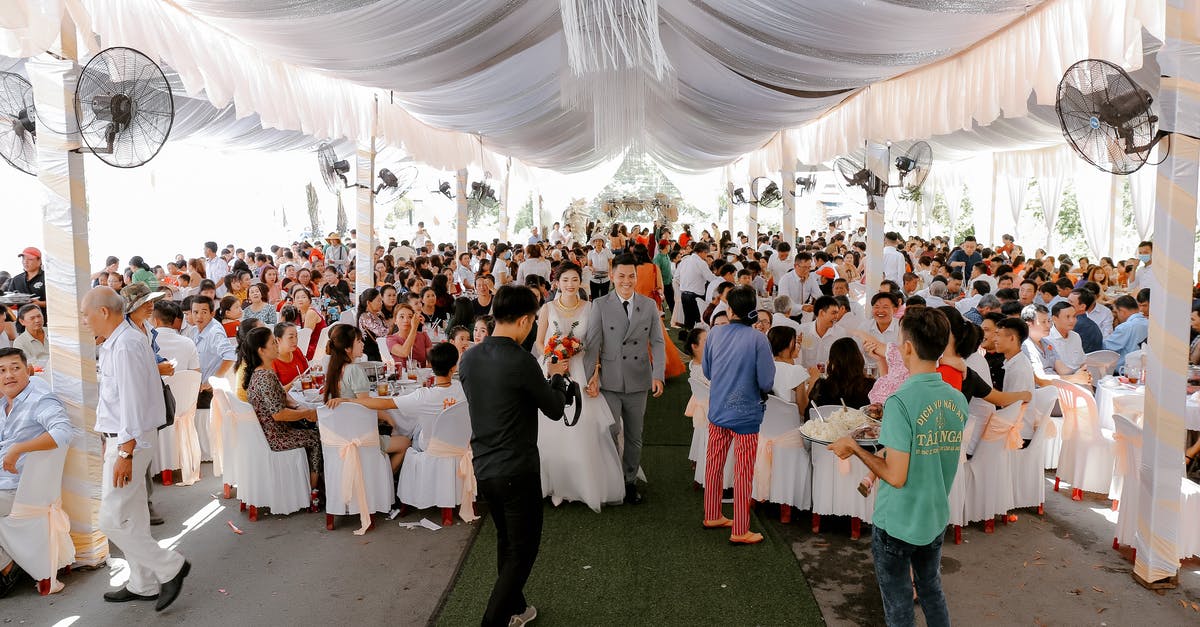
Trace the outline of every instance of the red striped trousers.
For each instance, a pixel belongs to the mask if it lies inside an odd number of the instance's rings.
[[[716,520],[722,516],[721,498],[724,487],[723,482],[724,468],[731,441],[734,449],[734,521],[732,535],[743,535],[749,531],[750,500],[751,496],[753,472],[757,450],[758,434],[738,434],[728,429],[710,423],[706,459],[704,505],[705,503],[705,520]]]

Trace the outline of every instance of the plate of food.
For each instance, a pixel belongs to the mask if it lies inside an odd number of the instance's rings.
[[[870,417],[876,412],[869,406],[863,409],[841,408],[826,416],[818,415],[800,427],[801,436],[816,444],[827,445],[836,440],[848,435],[854,437],[860,445],[869,446],[877,444],[879,425],[879,421]]]

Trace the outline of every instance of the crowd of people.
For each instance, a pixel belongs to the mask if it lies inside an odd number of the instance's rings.
[[[271,450],[304,449],[308,458],[314,510],[321,500],[321,450],[314,409],[302,407],[287,393],[319,362],[327,374],[324,399],[330,407],[349,401],[380,411],[382,447],[398,472],[407,450],[427,445],[420,428],[449,404],[515,402],[484,388],[508,369],[513,348],[535,357],[540,368],[521,377],[568,377],[584,388],[580,422],[568,428],[552,403],[544,403],[536,428],[523,427],[515,449],[473,410],[472,450],[482,495],[495,509],[535,491],[553,502],[580,501],[598,512],[605,504],[642,503],[641,435],[647,396],[661,394],[666,380],[688,372],[672,335],[690,356],[692,373],[711,382],[709,456],[721,460],[730,446],[735,450],[734,519],[721,513],[721,463],[708,463],[703,526],[731,529],[731,542],[753,544],[763,538],[749,529],[749,490],[764,396],[770,392],[795,403],[801,413],[819,405],[884,403],[883,459],[849,442],[834,443],[839,456],[858,455],[885,484],[876,505],[876,550],[910,556],[927,616],[939,604],[928,561],[939,549],[946,493],[954,474],[943,451],[912,451],[913,420],[935,399],[941,399],[939,425],[961,424],[966,401],[977,397],[1000,406],[1028,399],[1033,389],[1057,378],[1090,384],[1085,354],[1107,348],[1124,360],[1147,340],[1153,244],[1142,241],[1134,258],[1116,261],[1025,253],[1008,235],[994,248],[967,237],[961,242],[886,234],[880,285],[865,285],[866,230],[814,232],[791,241],[775,233],[759,235],[658,225],[588,224],[579,235],[555,223],[544,238],[534,231],[525,244],[471,241],[465,250],[433,242],[421,223],[413,237],[360,251],[333,232],[322,242],[247,248],[205,242],[196,258],[181,254],[161,265],[110,257],[93,279],[82,315],[100,343],[101,397],[97,425],[106,442],[103,528],[136,567],[128,585],[106,600],[173,599],[189,566],[177,553],[151,547],[149,525],[159,522],[149,503],[147,439],[164,416],[160,378],[184,369],[201,372],[200,410],[212,404],[210,377],[234,374],[235,392],[253,406]],[[31,294],[30,302],[0,319],[0,382],[10,405],[24,393],[54,399],[41,379],[7,373],[44,366],[49,355],[41,252],[32,246],[22,252],[23,273],[0,278],[2,290]],[[77,438],[51,399],[20,420],[0,414],[0,515],[19,477],[21,454]],[[433,368],[433,385],[401,398],[374,398],[360,362],[364,360]],[[494,598],[488,614],[500,624],[526,612],[522,597]],[[899,590],[909,567],[876,561],[884,595]],[[358,256],[371,254],[371,287],[354,297]],[[0,584],[11,586],[16,566],[0,569]],[[1199,308],[1193,310],[1193,336],[1200,334]],[[1021,425],[1021,436],[1028,444],[1034,424]],[[499,529],[522,545],[521,530]],[[933,512],[912,523],[913,507]],[[1192,360],[1200,362],[1200,341],[1192,341]],[[506,591],[524,578],[510,571]],[[514,516],[537,510],[524,501]],[[326,350],[316,354],[325,329]]]

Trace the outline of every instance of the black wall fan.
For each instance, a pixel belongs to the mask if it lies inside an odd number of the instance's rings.
[[[449,182],[439,180],[439,187],[435,190],[431,190],[432,193],[444,195],[447,199],[453,200],[455,197],[451,190],[451,186]]]
[[[36,129],[36,114],[31,84],[20,75],[4,72],[0,76],[0,127],[0,155],[12,166],[30,175],[37,175]]]
[[[1155,129],[1158,118],[1151,109],[1153,99],[1150,93],[1138,85],[1125,70],[1110,62],[1098,59],[1084,59],[1070,66],[1059,83],[1055,107],[1063,134],[1072,149],[1095,167],[1113,174],[1132,174],[1146,163],[1155,144],[1169,134]]]
[[[374,191],[376,202],[386,204],[393,203],[404,197],[415,185],[418,175],[417,167],[410,165],[405,165],[394,171],[387,168],[381,168],[377,176],[378,184]]]
[[[142,52],[126,47],[113,47],[100,51],[82,69],[76,89],[74,102],[81,140],[88,150],[113,167],[130,168],[144,165],[159,152],[170,134],[174,117],[174,102],[170,86],[161,68]]]
[[[751,183],[751,190],[754,203],[761,207],[772,208],[777,207],[783,202],[783,196],[777,184],[766,177],[757,177]]]
[[[385,204],[397,201],[410,191],[417,179],[417,168],[411,165],[406,165],[394,171],[387,168],[381,168],[377,174],[378,184],[374,189],[356,182],[351,184],[347,176],[350,171],[349,161],[338,157],[334,148],[329,143],[325,142],[318,146],[317,153],[318,166],[322,179],[331,193],[339,195],[341,190],[351,188],[359,188],[371,190],[376,202]]]
[[[485,181],[473,181],[470,186],[470,192],[468,202],[475,203],[488,209],[493,209],[499,206],[500,202],[496,195],[495,190]]]
[[[798,197],[812,194],[815,189],[816,181],[815,174],[809,174],[811,175],[798,177],[795,180],[796,190],[791,192],[794,197]]]
[[[318,148],[317,153],[318,165],[321,176],[330,193],[339,194],[341,189],[345,189],[351,186],[346,176],[350,170],[348,161],[337,157],[336,152],[329,143],[321,143]],[[337,184],[340,179],[341,187]]]
[[[844,185],[851,188],[860,188],[870,197],[883,196],[891,187],[903,187],[905,195],[911,196],[917,193],[927,178],[932,164],[932,150],[927,142],[917,141],[911,145],[904,154],[896,157],[893,164],[899,175],[899,180],[894,183],[878,176],[862,163],[850,157],[840,157],[835,160],[834,165]]]

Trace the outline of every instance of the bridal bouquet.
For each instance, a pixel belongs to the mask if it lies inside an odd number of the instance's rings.
[[[573,333],[580,322],[576,321],[571,326],[567,334],[563,335],[555,322],[555,333],[547,338],[543,353],[546,360],[556,358],[560,361],[566,361],[583,351],[582,341]]]

